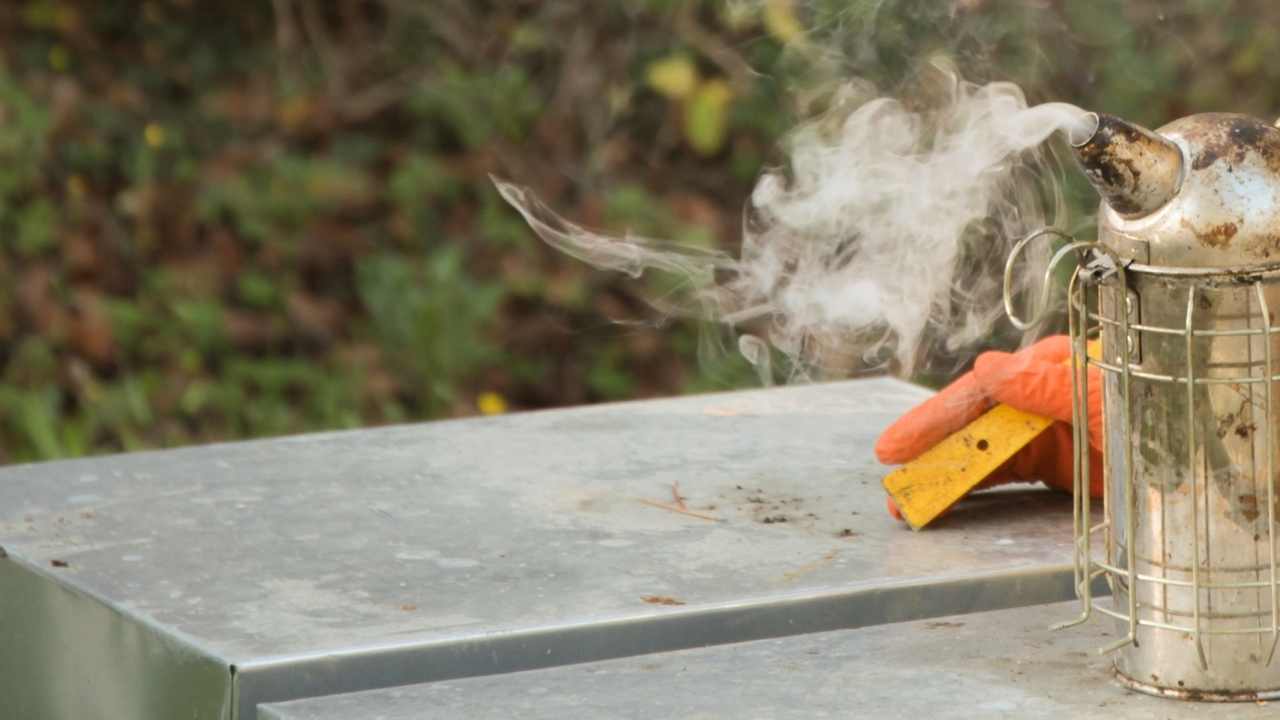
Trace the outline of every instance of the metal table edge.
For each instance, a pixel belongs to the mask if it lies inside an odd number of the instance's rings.
[[[467,677],[500,674],[694,648],[1052,603],[1075,598],[1072,565],[1060,564],[842,586],[817,595],[811,591],[759,601],[743,600],[693,608],[675,608],[640,617],[617,617],[534,628],[489,631],[471,636],[377,644],[334,651],[260,658],[233,665],[239,718],[253,718],[258,704]],[[1095,591],[1105,595],[1105,587],[1096,585]]]
[[[126,717],[142,719],[182,716],[194,720],[235,720],[232,664],[190,637],[158,624],[145,615],[102,598],[75,582],[70,576],[33,561],[12,550],[0,546],[0,629],[8,639],[26,650],[22,661],[6,666],[4,659],[15,660],[14,654],[0,654],[0,715],[19,717]],[[89,696],[79,691],[87,684],[112,687],[110,693]]]

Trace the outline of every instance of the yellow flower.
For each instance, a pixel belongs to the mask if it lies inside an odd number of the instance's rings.
[[[484,415],[496,415],[505,413],[508,409],[508,404],[503,396],[495,392],[482,392],[476,399],[476,405],[480,413]]]
[[[161,147],[166,142],[166,132],[163,126],[156,123],[148,123],[144,129],[144,138],[148,146],[155,148]]]
[[[695,90],[699,81],[698,72],[693,62],[687,57],[681,54],[676,54],[649,64],[647,71],[647,83],[656,91],[673,100],[685,99]]]

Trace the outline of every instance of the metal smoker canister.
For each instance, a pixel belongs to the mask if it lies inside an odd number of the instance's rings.
[[[1205,700],[1249,700],[1280,697],[1280,659],[1275,658],[1280,618],[1275,537],[1280,416],[1280,197],[1280,130],[1248,116],[1204,113],[1180,119],[1153,132],[1110,116],[1099,115],[1096,133],[1074,149],[1085,174],[1102,195],[1097,242],[1071,242],[1056,256],[1081,258],[1068,289],[1069,322],[1074,346],[1076,434],[1076,584],[1084,608],[1079,623],[1095,611],[1119,619],[1120,638],[1110,646],[1120,681],[1135,689],[1158,695]],[[1102,378],[1104,499],[1091,502],[1084,400]],[[1094,598],[1089,588],[1096,577],[1105,577],[1113,597]],[[1101,358],[1085,358],[1085,339],[1101,335]]]

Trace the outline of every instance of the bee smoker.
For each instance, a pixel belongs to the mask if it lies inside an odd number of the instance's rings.
[[[1280,307],[1280,130],[1252,117],[1203,113],[1178,120],[1154,131],[1099,113],[1095,133],[1072,148],[1086,176],[1102,196],[1095,242],[1067,242],[1053,259],[1077,258],[1068,289],[1068,321],[1073,344],[1075,459],[1075,581],[1083,612],[1068,627],[1099,613],[1118,620],[1120,638],[1109,646],[1120,683],[1149,694],[1197,700],[1256,700],[1280,697],[1280,662],[1275,661],[1280,625],[1276,538],[1280,357],[1276,312]],[[1098,509],[1090,497],[1086,398],[1099,377],[1102,384],[1104,493]],[[1026,244],[1060,232],[1045,229],[1021,240],[1006,265],[1006,306],[1013,315],[1008,288],[1016,259]],[[1099,576],[1111,587],[1111,600],[1093,596],[1091,589]],[[1101,356],[1087,356],[1086,341],[1100,335]]]

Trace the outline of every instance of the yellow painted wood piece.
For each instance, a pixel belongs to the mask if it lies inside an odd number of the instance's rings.
[[[1053,420],[1001,404],[988,411],[919,456],[888,474],[881,482],[909,525],[915,530],[920,530],[939,516],[1052,425]],[[1098,356],[1099,344],[1095,341],[1089,344],[1089,356]]]
[[[1052,425],[1053,420],[1000,404],[943,440],[916,458],[894,470],[883,479],[883,485],[912,529],[919,530],[936,518]]]

